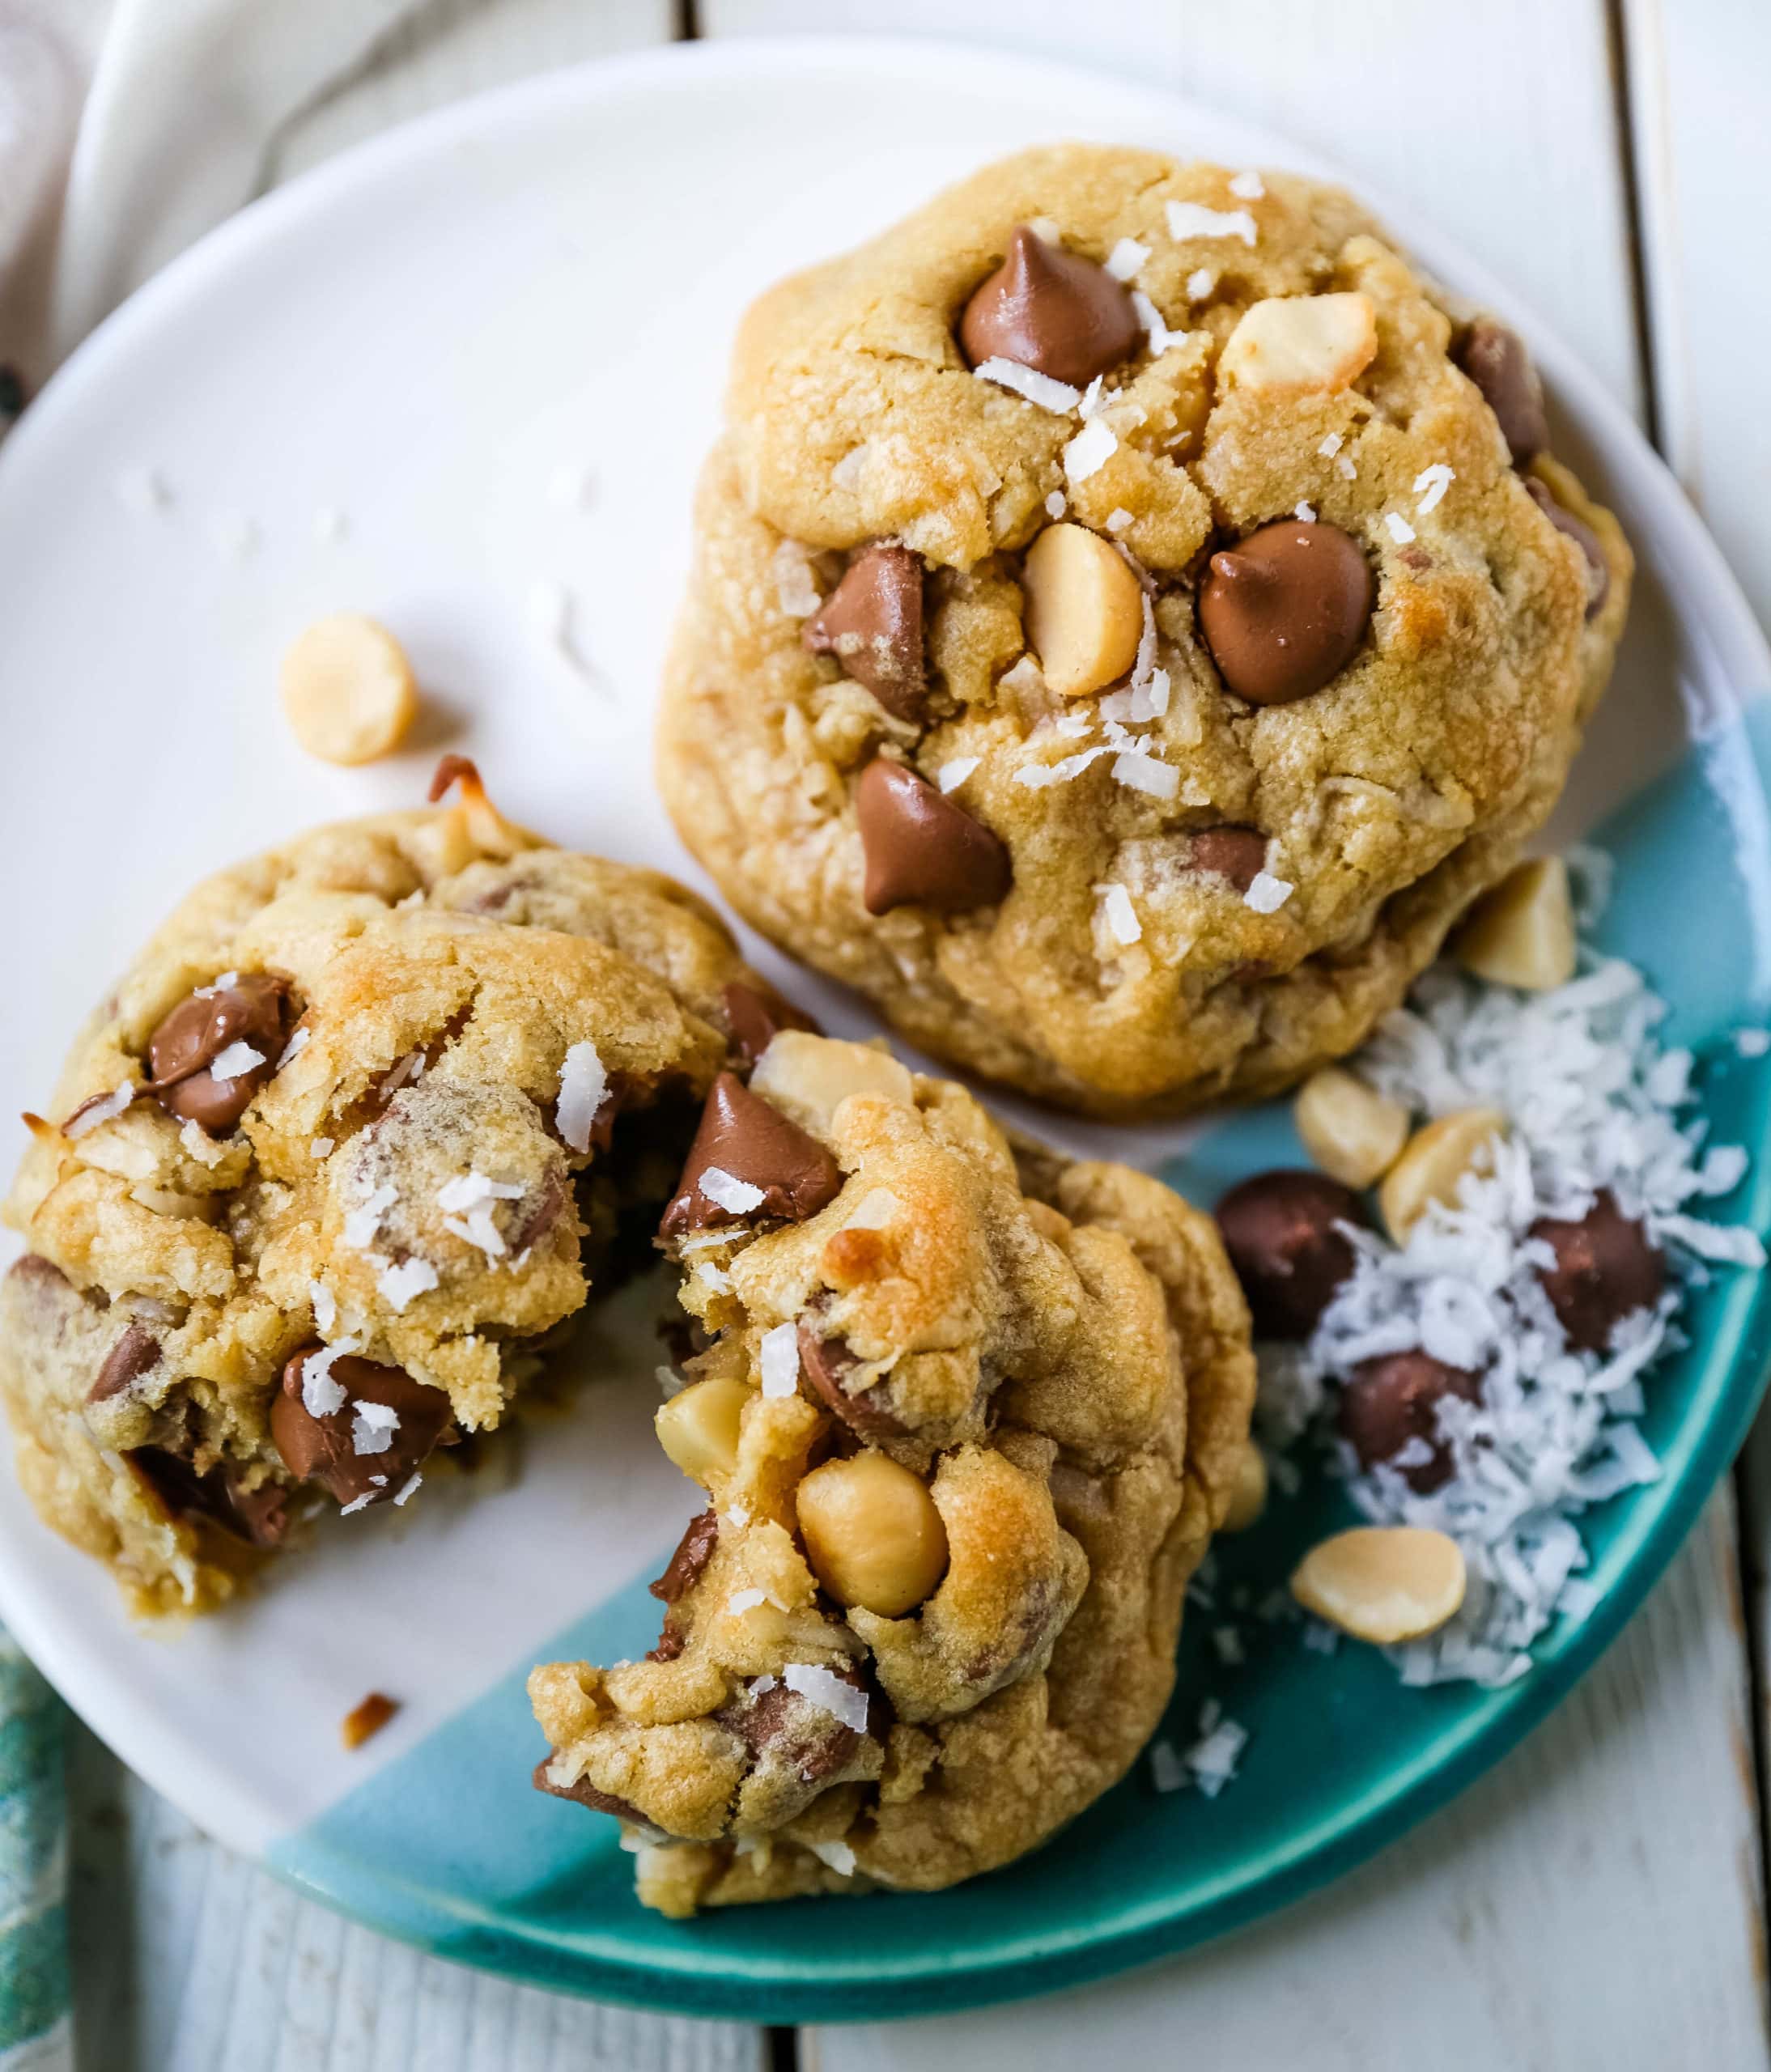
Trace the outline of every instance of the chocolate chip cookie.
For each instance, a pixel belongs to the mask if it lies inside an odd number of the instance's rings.
[[[785,1030],[765,1050],[749,1083],[720,1076],[661,1225],[699,1344],[657,1418],[665,1450],[707,1495],[654,1591],[665,1605],[660,1641],[645,1660],[605,1668],[567,1662],[537,1669],[529,1694],[551,1748],[534,1773],[537,1787],[629,1824],[642,1900],[667,1912],[871,1885],[934,1890],[1007,1862],[1039,1844],[1123,1774],[1167,1703],[1184,1586],[1225,1516],[1246,1446],[1253,1384],[1247,1312],[1213,1227],[1155,1180],[1116,1165],[1074,1163],[1005,1136],[962,1089],[911,1073],[883,1050]]]
[[[503,1423],[550,1339],[637,1242],[644,1251],[705,1093],[724,1067],[755,1057],[792,1015],[747,968],[711,912],[668,878],[554,848],[500,818],[465,764],[460,805],[328,826],[208,881],[177,909],[79,1038],[5,1212],[30,1249],[3,1281],[0,1369],[23,1484],[46,1521],[112,1565],[134,1604],[151,1612],[214,1606],[285,1538],[299,1514],[406,1501],[435,1448]]]
[[[1345,193],[1300,178],[1183,164],[1145,151],[1076,146],[1031,151],[987,168],[860,250],[780,284],[750,312],[736,349],[726,429],[699,496],[697,559],[669,672],[659,743],[660,781],[682,836],[746,917],[791,951],[860,990],[919,1045],[1041,1097],[1109,1118],[1179,1112],[1215,1095],[1270,1091],[1360,1041],[1550,810],[1610,667],[1626,608],[1632,559],[1616,523],[1552,456],[1538,380],[1518,338],[1425,280]]]

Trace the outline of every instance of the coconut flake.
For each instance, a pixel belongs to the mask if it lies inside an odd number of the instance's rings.
[[[1326,457],[1332,457],[1339,452],[1343,443],[1343,436],[1340,432],[1331,431],[1319,442],[1316,450],[1319,455]]]
[[[1758,1028],[1743,1028],[1735,1032],[1734,1044],[1737,1055],[1744,1059],[1761,1058],[1771,1051],[1771,1030]]]
[[[589,1151],[592,1129],[608,1089],[607,1073],[594,1044],[584,1039],[569,1046],[562,1064],[554,1120],[561,1137],[571,1149],[583,1155]]]
[[[193,997],[202,999],[210,999],[238,985],[240,974],[237,970],[230,970],[221,974],[209,985],[195,988]]]
[[[1173,800],[1178,793],[1180,774],[1175,767],[1140,751],[1128,751],[1117,754],[1110,773],[1117,783],[1161,800]]]
[[[342,1242],[351,1249],[367,1250],[374,1244],[385,1213],[397,1200],[397,1189],[389,1182],[378,1185],[363,1201],[346,1213],[342,1221]]]
[[[1118,440],[1113,431],[1102,419],[1096,418],[1089,422],[1064,446],[1063,459],[1066,478],[1073,484],[1082,482],[1095,474],[1117,448]]]
[[[974,755],[953,758],[941,764],[936,771],[936,783],[942,794],[949,793],[959,788],[980,765],[981,757]]]
[[[1044,507],[1049,517],[1055,520],[1062,519],[1068,507],[1066,499],[1061,491],[1053,490],[1045,499]]]
[[[1314,507],[1306,500],[1301,500],[1294,507],[1294,516],[1303,523],[1312,524],[1316,521],[1317,514]]]
[[[378,1274],[376,1284],[380,1294],[397,1314],[402,1314],[415,1297],[433,1289],[440,1284],[437,1269],[427,1261],[414,1255],[401,1263],[386,1267]]]
[[[809,1841],[804,1845],[836,1874],[845,1878],[854,1876],[857,1868],[857,1861],[852,1847],[843,1840]]]
[[[1192,270],[1187,278],[1185,291],[1190,301],[1197,302],[1208,299],[1214,291],[1217,277],[1211,269],[1201,267]]]
[[[1104,916],[1110,932],[1119,944],[1128,946],[1140,941],[1143,931],[1128,888],[1121,882],[1097,885],[1093,890],[1102,899]]]
[[[406,1503],[421,1485],[423,1478],[421,1471],[414,1470],[391,1500],[397,1508]]]
[[[361,1399],[354,1406],[352,1441],[354,1452],[360,1456],[378,1454],[389,1450],[400,1421],[397,1412],[390,1406]]]
[[[340,1515],[347,1515],[359,1512],[367,1507],[375,1499],[379,1492],[376,1488],[372,1488],[365,1491],[357,1497],[341,1506]]]
[[[461,1214],[495,1199],[517,1199],[525,1191],[520,1183],[495,1181],[473,1169],[448,1182],[440,1190],[436,1197],[439,1206],[450,1214]]]
[[[1246,210],[1219,210],[1194,202],[1169,200],[1165,205],[1170,236],[1179,242],[1196,238],[1239,238],[1251,248],[1257,244],[1258,231],[1253,215]]]
[[[209,1068],[211,1076],[219,1084],[228,1083],[244,1076],[267,1062],[265,1055],[243,1040],[237,1040],[227,1046],[214,1058]]]
[[[186,1119],[180,1128],[180,1141],[187,1155],[206,1168],[212,1170],[222,1162],[227,1154],[226,1147],[213,1140],[195,1121]]]
[[[1400,514],[1391,512],[1384,514],[1384,524],[1393,541],[1399,545],[1404,545],[1414,541],[1416,537],[1414,529]]]
[[[334,1148],[334,1140],[330,1137],[321,1136],[312,1139],[309,1146],[309,1154],[312,1158],[322,1159],[329,1155]]]
[[[796,1325],[790,1320],[773,1327],[762,1335],[759,1348],[761,1392],[764,1398],[784,1399],[797,1393],[800,1365]]]
[[[1435,508],[1443,499],[1450,484],[1455,478],[1455,470],[1444,463],[1434,463],[1424,469],[1414,479],[1412,490],[1421,498],[1416,507],[1417,515],[1425,515]]]
[[[1135,318],[1146,334],[1150,354],[1158,358],[1187,337],[1185,330],[1171,330],[1151,298],[1141,290],[1134,291],[1131,297]]]
[[[1003,356],[992,356],[979,363],[973,371],[976,377],[1004,388],[1043,409],[1057,414],[1067,414],[1076,410],[1081,402],[1081,392],[1075,387],[1045,375],[1031,367]]]
[[[1106,529],[1111,533],[1117,533],[1128,528],[1134,521],[1134,514],[1123,507],[1117,507],[1109,514],[1106,522]]]
[[[867,1730],[869,1703],[866,1693],[826,1668],[814,1665],[790,1664],[783,1670],[781,1679],[787,1688],[828,1713],[858,1734]]]
[[[1275,912],[1285,903],[1295,890],[1294,885],[1263,869],[1257,873],[1244,894],[1244,904],[1256,912],[1266,915]]]
[[[1133,278],[1151,256],[1151,248],[1129,236],[1119,239],[1105,263],[1106,270],[1116,280],[1124,283]]]
[[[822,601],[810,568],[809,550],[798,541],[784,538],[776,547],[772,565],[779,609],[787,616],[803,618],[816,614]]]
[[[140,1089],[134,1081],[125,1081],[102,1099],[82,1106],[62,1127],[62,1136],[70,1140],[76,1140],[125,1111],[130,1106]]]
[[[1350,482],[1357,478],[1357,469],[1350,456],[1342,453],[1335,459],[1335,466],[1337,473],[1344,479]]]
[[[308,1047],[312,1038],[311,1027],[304,1025],[294,1030],[277,1060],[275,1069],[279,1071],[302,1053]]]
[[[758,1588],[748,1588],[734,1593],[728,1600],[724,1607],[728,1615],[741,1616],[767,1602],[772,1602],[767,1592]]]
[[[300,1371],[302,1402],[308,1414],[318,1420],[343,1409],[347,1399],[344,1386],[333,1378],[332,1369],[338,1359],[361,1351],[360,1343],[355,1336],[346,1336],[304,1358]]]
[[[697,1183],[699,1191],[718,1207],[735,1216],[746,1215],[762,1205],[766,1197],[764,1190],[734,1176],[721,1168],[710,1166],[703,1170]]]
[[[1165,1739],[1152,1743],[1149,1752],[1151,1781],[1157,1793],[1168,1794],[1184,1788],[1189,1781],[1189,1773],[1181,1756],[1170,1742]]]
[[[1251,200],[1262,198],[1267,193],[1261,176],[1258,172],[1251,169],[1239,172],[1230,179],[1228,184],[1230,191],[1240,199]]]
[[[322,1335],[330,1331],[337,1323],[338,1306],[332,1292],[323,1282],[315,1280],[308,1282],[308,1293],[316,1327]]]

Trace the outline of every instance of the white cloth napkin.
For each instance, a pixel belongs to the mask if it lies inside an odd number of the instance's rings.
[[[248,201],[342,146],[463,94],[587,57],[669,39],[669,0],[0,0],[0,356],[34,386],[125,295],[191,241]]]

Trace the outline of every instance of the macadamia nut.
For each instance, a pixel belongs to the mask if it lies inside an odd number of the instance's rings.
[[[410,661],[397,638],[377,622],[359,614],[342,613],[314,622],[297,638],[283,656],[279,677],[280,694],[287,719],[300,745],[321,759],[346,766],[361,765],[390,753],[404,737],[418,711],[418,696]]]

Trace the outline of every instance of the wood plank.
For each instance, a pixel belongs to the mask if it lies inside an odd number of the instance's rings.
[[[1158,9],[1141,0],[1019,0],[1010,27],[994,0],[699,0],[698,17],[703,35],[829,32],[924,33],[1000,44],[1168,85],[1293,138],[1443,227],[1542,313],[1630,410],[1641,409],[1633,282],[1604,9],[1599,0],[1487,0],[1480,10],[1447,8],[1433,0],[1364,0],[1356,11],[1325,6],[1318,0],[1171,0]]]
[[[1705,6],[1673,6],[1667,0],[1622,0],[1643,256],[1645,306],[1662,449],[1720,542],[1762,621],[1771,622],[1771,531],[1764,517],[1771,495],[1771,419],[1763,405],[1764,342],[1771,334],[1771,280],[1750,252],[1755,240],[1746,225],[1763,226],[1765,189],[1771,172],[1763,108],[1764,84],[1771,75],[1771,12],[1757,0],[1711,0]]]
[[[1731,1502],[1725,1490],[1647,1607],[1567,1705],[1498,1770],[1371,1866],[1276,1920],[1192,1956],[1056,2001],[894,2026],[808,2032],[802,2061],[822,2072],[1069,2072],[1085,2046],[1094,2061],[1136,2066],[1177,2064],[1204,2052],[1213,2063],[1336,2072],[1384,2072],[1429,2062],[1437,2072],[1483,2072],[1527,2065],[1566,2072],[1644,2072],[1693,2063],[1756,2069],[1771,2063],[1764,2023],[1759,1873]]]
[[[80,2072],[760,2072],[766,2058],[762,2032],[745,2025],[660,2017],[547,1993],[427,1956],[344,1920],[223,1849],[129,1773],[87,1732],[74,1726],[70,1756],[72,1838],[70,1926]]]

